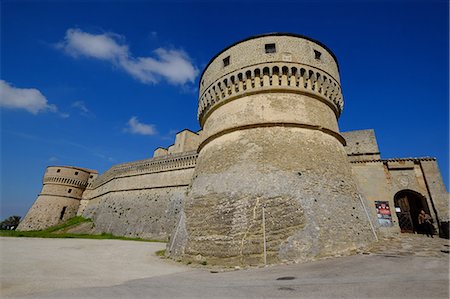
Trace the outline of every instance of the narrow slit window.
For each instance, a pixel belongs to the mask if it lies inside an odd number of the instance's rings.
[[[64,206],[61,211],[60,216],[60,220],[62,220],[66,211],[67,207],[68,206]]]
[[[320,60],[321,58],[321,52],[320,52],[316,50],[314,50],[315,59]]]
[[[265,44],[265,53],[276,53],[276,47],[275,43],[271,43],[269,44]]]
[[[224,67],[228,66],[230,63],[230,56],[227,57],[223,59],[223,63]]]

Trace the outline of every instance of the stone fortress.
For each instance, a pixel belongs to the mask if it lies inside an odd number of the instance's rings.
[[[168,240],[168,255],[187,261],[194,260],[225,265],[253,265],[286,261],[304,261],[350,251],[374,241],[376,237],[418,231],[417,215],[423,209],[432,216],[436,229],[441,235],[448,234],[449,198],[435,159],[430,157],[381,159],[374,130],[339,132],[338,122],[343,106],[337,58],[326,46],[310,38],[294,34],[275,33],[251,37],[231,45],[212,58],[200,78],[198,114],[201,131],[184,130],[178,133],[172,147],[155,149],[153,158],[113,166],[103,174],[88,169],[64,166],[49,166],[45,172],[42,191],[19,226],[18,230],[38,230],[57,224],[77,215],[92,219],[95,225],[93,233],[107,232],[122,236]]]

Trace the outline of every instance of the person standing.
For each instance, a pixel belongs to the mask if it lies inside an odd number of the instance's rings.
[[[419,225],[423,231],[424,231],[427,236],[433,238],[433,230],[432,219],[430,215],[428,214],[423,210],[421,210],[419,215],[418,220]]]

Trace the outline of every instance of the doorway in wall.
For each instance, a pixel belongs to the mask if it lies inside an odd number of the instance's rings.
[[[427,213],[431,215],[426,199],[423,195],[417,192],[410,190],[400,190],[394,197],[394,201],[397,215],[401,232],[410,233],[416,232],[421,233],[420,228],[418,222],[418,217],[421,210],[423,210]]]

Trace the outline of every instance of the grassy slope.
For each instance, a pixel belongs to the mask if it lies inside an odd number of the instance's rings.
[[[60,233],[60,231],[66,230],[69,228],[74,227],[82,223],[87,222],[91,222],[91,220],[78,216],[76,216],[59,225],[53,226],[41,231],[22,231],[0,230],[0,236],[11,237],[27,237],[50,238],[73,238],[96,239],[107,239],[130,240],[136,241],[157,242],[165,242],[158,240],[149,240],[137,238],[130,238],[118,236],[115,236],[109,233],[104,233],[96,235],[90,234]]]

